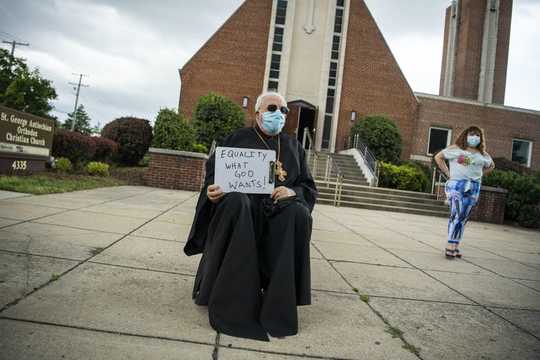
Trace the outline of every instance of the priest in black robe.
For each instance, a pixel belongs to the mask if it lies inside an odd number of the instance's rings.
[[[193,223],[184,252],[189,256],[202,253],[193,290],[193,298],[196,304],[208,306],[210,324],[218,332],[234,336],[268,341],[268,334],[274,337],[282,337],[298,334],[297,306],[311,304],[310,255],[310,241],[312,226],[311,214],[316,200],[317,190],[307,165],[304,149],[296,139],[282,132],[288,110],[284,98],[277,93],[267,92],[258,97],[256,104],[256,125],[251,128],[244,128],[236,131],[224,139],[219,146],[269,150],[276,150],[275,189],[272,194],[248,194],[233,192],[225,194],[214,182],[214,154],[207,160],[204,186],[199,197]]]

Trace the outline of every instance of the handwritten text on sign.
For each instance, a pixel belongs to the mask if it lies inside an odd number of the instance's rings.
[[[215,184],[219,185],[224,192],[237,192],[259,194],[271,194],[274,188],[274,181],[272,168],[276,158],[276,152],[272,150],[248,149],[243,148],[217,147],[215,151]]]

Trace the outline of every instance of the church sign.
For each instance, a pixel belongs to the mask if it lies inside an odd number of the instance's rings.
[[[53,140],[54,128],[55,124],[53,120],[40,117],[8,108],[0,105],[0,173],[29,173],[44,170],[46,162],[49,158]]]

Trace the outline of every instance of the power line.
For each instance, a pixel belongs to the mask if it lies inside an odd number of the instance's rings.
[[[86,87],[90,86],[86,84],[82,84],[82,77],[87,75],[80,73],[73,73],[73,75],[78,75],[79,77],[78,83],[69,82],[70,86],[71,85],[77,86],[76,91],[75,105],[74,106],[73,115],[74,117],[71,126],[71,130],[74,131],[77,120],[77,107],[79,98],[80,90],[81,87]]]

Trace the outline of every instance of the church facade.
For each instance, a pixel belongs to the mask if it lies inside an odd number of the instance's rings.
[[[315,150],[339,151],[350,147],[350,128],[365,115],[384,114],[394,121],[400,129],[404,144],[402,158],[429,162],[434,153],[452,142],[463,128],[473,124],[484,128],[488,141],[488,148],[493,157],[507,157],[536,169],[540,168],[540,112],[504,106],[512,5],[512,0],[467,0],[453,1],[446,11],[444,46],[439,95],[415,93],[408,83],[376,23],[363,0],[246,0],[188,62],[180,69],[181,87],[179,110],[190,117],[198,98],[211,92],[217,92],[240,104],[246,110],[247,126],[252,126],[256,96],[266,90],[276,90],[285,96],[291,110],[287,120],[286,131],[301,140],[306,130],[312,134]]]

